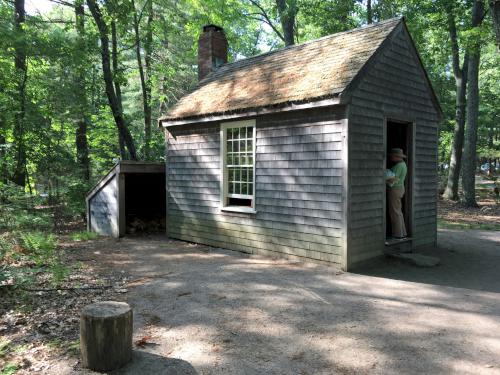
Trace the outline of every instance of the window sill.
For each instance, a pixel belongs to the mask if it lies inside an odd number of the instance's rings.
[[[238,206],[227,206],[221,208],[221,211],[226,212],[249,213],[247,214],[256,214],[257,212],[254,208]]]

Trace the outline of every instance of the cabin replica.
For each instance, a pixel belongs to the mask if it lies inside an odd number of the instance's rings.
[[[121,237],[127,234],[134,234],[138,232],[164,232],[165,226],[166,193],[165,188],[165,163],[120,161],[102,178],[86,196],[87,218],[87,229],[103,235],[115,237]]]
[[[215,25],[205,26],[199,40],[199,84],[191,93],[185,96],[158,121],[165,131],[167,154],[167,231],[168,237],[246,252],[337,263],[347,270],[358,263],[379,255],[384,251],[389,220],[386,215],[386,190],[384,173],[387,166],[387,149],[401,147],[407,155],[408,172],[404,208],[409,239],[407,245],[412,248],[436,243],[437,155],[438,127],[441,110],[404,20],[397,18],[227,64],[227,43],[223,30]]]

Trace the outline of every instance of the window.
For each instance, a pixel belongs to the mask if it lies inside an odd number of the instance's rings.
[[[244,121],[229,122],[221,124],[221,165],[222,169],[221,192],[221,197],[222,209],[243,212],[254,212],[255,204],[255,120],[248,120]]]

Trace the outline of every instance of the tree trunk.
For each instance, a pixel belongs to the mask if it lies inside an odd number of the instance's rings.
[[[121,104],[118,100],[113,81],[113,75],[111,70],[108,31],[108,27],[104,21],[100,10],[95,0],[87,0],[87,4],[98,27],[101,44],[101,48],[102,66],[106,92],[109,104],[112,111],[115,122],[119,132],[123,139],[132,160],[137,160],[137,156],[134,141],[125,121],[121,108]]]
[[[295,21],[297,10],[296,0],[276,0],[277,7],[279,16],[283,31],[283,35],[286,47],[295,43],[294,35],[295,37]]]
[[[88,108],[85,79],[85,70],[86,64],[80,63],[77,67],[77,81],[76,85],[78,92],[78,96],[80,100],[79,107],[79,119],[77,123],[76,138],[76,154],[77,162],[80,168],[82,177],[86,181],[90,181],[90,169],[89,152],[87,134],[87,128],[90,121],[87,112]],[[85,59],[86,55],[85,44],[84,9],[83,0],[75,0],[75,15],[76,27],[78,38],[79,53],[83,53]]]
[[[119,79],[118,56],[116,23],[113,19],[111,22],[112,48],[112,55],[113,77],[113,82],[114,86],[119,107],[119,111],[123,114],[123,109],[121,87]],[[126,145],[125,144],[124,138],[121,132],[118,132],[118,141],[120,157],[123,161],[127,159]]]
[[[89,304],[82,310],[80,322],[80,345],[83,367],[98,371],[111,371],[122,367],[132,359],[133,312],[129,305],[122,302],[106,301]]]
[[[1,113],[0,114],[0,182],[4,182],[3,183],[7,182],[8,177],[7,170],[7,166],[5,160],[5,156],[6,154],[5,149],[6,143],[5,130],[5,122]]]
[[[15,10],[15,26],[16,34],[18,39],[15,44],[15,67],[17,82],[18,107],[15,113],[14,120],[14,128],[13,132],[15,152],[15,160],[16,164],[12,180],[16,184],[23,187],[26,185],[26,162],[25,133],[24,124],[26,108],[26,95],[27,67],[24,34],[23,26],[25,22],[25,0],[15,0],[14,4]]]
[[[146,35],[146,40],[144,44],[145,55],[146,73],[145,73],[141,55],[141,42],[139,28],[139,22],[135,5],[135,0],[132,0],[134,27],[135,36],[136,56],[139,72],[142,92],[144,125],[144,158],[149,161],[150,157],[151,129],[151,119],[152,115],[151,110],[151,103],[150,72],[150,65],[152,41],[152,0],[148,0],[148,15]]]
[[[462,68],[460,68],[460,62],[458,41],[454,13],[451,7],[446,8],[448,20],[448,29],[450,37],[452,54],[452,64],[455,81],[456,93],[455,122],[453,142],[450,161],[447,185],[443,196],[449,199],[458,200],[458,189],[461,166],[464,139],[465,123],[466,95],[468,68],[468,53],[465,54]]]
[[[367,24],[369,24],[373,23],[372,12],[372,2],[371,0],[367,0]]]
[[[493,25],[496,37],[496,41],[499,53],[500,51],[500,0],[490,0],[489,2],[490,6],[490,10],[492,18]]]
[[[477,131],[479,108],[479,93],[478,80],[480,57],[480,40],[477,36],[469,54],[468,80],[467,97],[467,121],[465,143],[463,158],[463,164],[462,183],[464,191],[465,201],[466,206],[471,207],[477,207],[475,196],[476,151],[477,141]],[[473,21],[473,26],[478,27],[482,21],[484,14],[484,5],[482,1],[475,0],[472,13]]]

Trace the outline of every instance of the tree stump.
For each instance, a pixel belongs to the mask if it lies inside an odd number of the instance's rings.
[[[131,307],[127,304],[122,302],[108,301],[104,301],[88,305],[81,311],[80,328],[80,345],[83,367],[98,371],[110,371],[121,367],[131,360],[132,352],[133,316]]]

